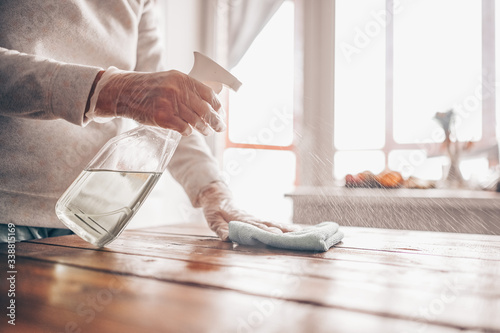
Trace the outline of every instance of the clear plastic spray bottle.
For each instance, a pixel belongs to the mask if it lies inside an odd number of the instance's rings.
[[[166,168],[181,138],[181,134],[173,130],[141,125],[108,141],[67,190],[63,194],[56,204],[56,213],[58,217],[65,225],[82,238],[94,245],[101,247],[108,244],[118,237],[141,206]],[[195,51],[195,61],[189,76],[207,84],[218,94],[222,89],[222,83],[236,91],[242,84],[222,67],[209,58]]]

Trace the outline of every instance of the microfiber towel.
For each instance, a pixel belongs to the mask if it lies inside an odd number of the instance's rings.
[[[229,224],[229,239],[234,242],[243,245],[256,245],[263,244],[279,248],[291,250],[327,251],[331,247],[341,241],[344,235],[339,229],[339,225],[334,222],[325,222],[309,227],[304,228],[303,230],[279,234],[274,234],[263,230],[255,226],[245,223],[237,221],[231,221]]]

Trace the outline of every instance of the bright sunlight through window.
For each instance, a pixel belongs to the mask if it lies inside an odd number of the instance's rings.
[[[293,87],[294,69],[293,64],[294,6],[292,1],[285,1],[255,40],[241,61],[232,71],[243,83],[239,91],[230,95],[228,117],[228,137],[227,148],[224,153],[224,170],[236,200],[245,209],[259,217],[272,220],[286,222],[291,220],[291,202],[283,196],[292,190],[295,179],[295,155],[289,147],[284,152],[282,147],[291,146],[293,138]],[[237,144],[250,144],[242,149]],[[264,145],[266,149],[260,149]]]

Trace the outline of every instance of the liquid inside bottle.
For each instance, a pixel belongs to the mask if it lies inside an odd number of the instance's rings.
[[[117,237],[137,211],[144,201],[152,188],[161,176],[161,172],[128,172],[109,170],[96,170],[88,169],[83,171],[62,197],[66,198],[57,202],[56,213],[61,220],[83,239],[99,247],[104,246],[112,241]]]

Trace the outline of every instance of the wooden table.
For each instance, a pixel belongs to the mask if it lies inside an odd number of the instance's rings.
[[[8,325],[6,316],[7,284],[6,244],[1,245],[2,260],[0,332],[299,332],[455,332],[500,331],[500,236],[424,232],[344,227],[345,238],[342,243],[324,253],[285,251],[269,248],[252,248],[220,242],[204,225],[176,225],[144,230],[126,231],[107,248],[97,249],[74,235],[16,244],[16,267],[15,282],[16,326]]]

